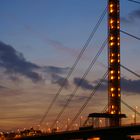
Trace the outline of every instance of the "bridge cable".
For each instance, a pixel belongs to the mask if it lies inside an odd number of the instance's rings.
[[[101,112],[102,113],[106,113],[108,110],[108,103],[103,109]]]
[[[135,0],[129,0],[127,1],[133,2],[139,4],[140,4],[140,2],[139,2]]]
[[[46,111],[41,119],[39,124],[41,125],[47,116],[50,111],[56,100],[60,94],[62,90],[64,87],[65,83],[67,80],[69,78],[76,67],[84,52],[87,48],[90,42],[95,34],[101,23],[106,14],[107,10],[107,6],[102,13],[97,23],[91,33],[89,37],[83,47],[74,63],[72,67],[68,73],[66,77],[63,81],[62,85],[59,89],[55,95],[53,99],[49,105]]]
[[[79,110],[75,116],[72,120],[70,124],[68,125],[67,129],[68,131],[71,126],[76,120],[85,108],[93,96],[93,94],[94,96],[96,92],[102,84],[104,80],[105,80],[108,75],[108,71],[106,71],[106,72],[103,76],[102,78],[94,88],[91,93],[90,95],[82,106]]]
[[[131,73],[140,78],[140,75],[135,72],[131,70],[125,66],[121,64],[120,65],[120,66]],[[122,100],[120,101],[132,111],[136,112],[136,114],[140,115],[140,112],[136,111],[136,109],[132,108],[132,107]],[[106,105],[102,111],[102,113],[105,113],[107,111],[108,107],[108,105]],[[83,125],[84,126],[85,126],[88,120],[88,118]],[[105,65],[105,67],[106,67],[106,66]]]
[[[120,66],[126,70],[130,72],[136,76],[140,78],[140,75],[131,70],[125,66],[121,64]],[[135,109],[133,108],[125,102],[122,100],[121,101],[122,103],[127,106],[130,110],[135,111]],[[102,111],[103,114],[107,109],[108,105],[106,105]],[[140,114],[137,110],[137,114],[140,115]]]
[[[127,32],[122,30],[119,31],[122,32],[122,33],[134,38],[138,40],[140,40],[140,38]]]
[[[135,109],[122,100],[120,101],[132,111],[137,113],[135,114],[138,114],[140,117],[140,112],[139,112]]]
[[[54,127],[56,123],[59,119],[65,110],[66,109],[73,98],[78,90],[80,86],[81,84],[82,86],[83,81],[86,77],[90,71],[93,67],[93,66],[102,52],[105,47],[107,43],[107,38],[103,43],[101,47],[95,56],[92,60],[89,66],[83,75],[79,82],[79,83],[75,88],[72,93],[67,100],[65,104],[57,116],[51,127],[52,129]]]
[[[125,66],[121,64],[120,66],[131,73],[140,78],[140,75],[130,69]]]

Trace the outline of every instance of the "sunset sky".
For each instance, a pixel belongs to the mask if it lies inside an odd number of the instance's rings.
[[[36,127],[47,109],[54,96],[62,84],[63,79],[67,75],[80,51],[85,43],[100,16],[107,4],[107,0],[0,0],[0,78],[0,127],[1,130],[11,130],[19,128],[29,128],[32,126]],[[72,92],[75,86],[77,86],[79,81],[95,55],[104,41],[107,37],[107,14],[92,40],[88,48],[85,52],[73,73],[65,85],[64,89],[55,103],[44,122],[42,127],[47,123],[51,123],[64,105],[66,100]],[[73,118],[76,112],[84,102],[91,92],[93,88],[105,73],[107,65],[107,45],[103,52],[88,75],[70,104],[69,107],[61,117],[60,122],[66,123],[66,118]],[[121,33],[121,64],[140,74],[140,41]],[[120,0],[121,8],[121,29],[138,37],[140,37],[140,5],[126,0]],[[138,106],[138,110],[140,111],[140,80],[135,76],[125,70],[121,69],[122,83],[122,99],[133,107]],[[81,115],[86,116],[92,112],[101,112],[104,107],[107,103],[107,84],[105,80],[103,87],[97,92]],[[134,113],[124,106],[122,104],[122,112],[128,115],[127,121],[132,123],[133,121],[131,117]],[[137,120],[140,121],[140,116]]]

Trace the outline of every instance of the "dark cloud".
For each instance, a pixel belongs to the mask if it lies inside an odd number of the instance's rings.
[[[67,79],[65,80],[65,79],[63,76],[67,74],[70,70],[70,68],[68,67],[64,68],[52,66],[44,66],[46,67],[42,67],[42,71],[46,74],[47,74],[47,78],[49,78],[51,80],[52,84],[58,84],[60,86],[65,86],[63,87],[67,88],[69,87],[69,83]],[[64,79],[65,81],[64,83]]]
[[[127,23],[132,23],[139,19],[140,21],[140,9],[136,10],[135,10],[130,13],[125,17],[122,17],[121,20],[122,22]]]
[[[46,66],[42,68],[43,70],[43,72],[51,73],[60,74],[65,74],[69,72],[70,68],[68,67],[64,68],[52,66]]]
[[[0,85],[0,89],[9,89],[7,87]]]
[[[99,88],[100,91],[106,91],[108,87],[108,81],[106,80],[102,80],[102,83],[100,87]],[[97,85],[101,79],[99,80],[97,80],[93,82],[96,86]]]
[[[52,66],[47,66],[41,67],[35,64],[30,62],[25,59],[22,53],[20,53],[13,48],[13,47],[2,42],[0,42],[0,69],[4,69],[4,72],[8,75],[9,79],[10,79],[15,82],[19,81],[19,75],[23,76],[30,79],[34,82],[42,81],[43,80],[42,75],[38,74],[41,72],[41,73],[45,73],[52,76],[51,77],[52,83],[62,85],[63,83],[63,79],[65,79],[61,76],[60,75],[68,73],[68,71],[71,69],[67,67],[65,68],[58,67]],[[69,86],[68,85],[68,82],[66,79],[65,87]]]
[[[76,77],[75,79],[74,77],[74,84],[81,87],[82,89],[87,90],[91,90],[95,87],[87,81],[87,80]]]
[[[51,81],[53,84],[57,84],[61,86],[65,86],[63,87],[68,88],[69,85],[68,80],[56,74],[52,74],[51,77],[52,77]]]
[[[122,87],[122,91],[131,92],[131,93],[140,94],[140,80],[132,80],[130,79],[128,80],[124,78],[122,78],[121,81]]]
[[[14,74],[13,76],[12,73],[9,77],[9,79],[15,82],[20,82],[20,78]]]
[[[89,97],[85,96],[76,96],[73,101],[74,102],[80,102],[84,101]]]
[[[41,76],[33,70],[39,69],[38,68],[40,67],[32,63],[27,61],[24,57],[22,53],[17,52],[12,46],[5,44],[1,42],[0,43],[0,68],[4,68],[6,73],[9,74],[15,74],[13,73],[18,74],[24,76],[31,79],[31,80],[35,82],[38,81],[42,80]]]
[[[121,83],[122,93],[123,91],[126,92],[125,94],[129,93],[140,94],[140,80],[133,80],[129,79],[121,78]],[[99,90],[104,91],[107,89],[108,85],[108,81],[106,80],[104,80],[101,87],[100,86]],[[99,81],[96,81],[93,83],[97,83]]]

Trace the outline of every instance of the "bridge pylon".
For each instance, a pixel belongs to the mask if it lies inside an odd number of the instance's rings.
[[[115,117],[109,118],[110,127],[111,126],[118,126],[120,125],[121,117],[121,107],[120,103],[121,99],[121,95],[120,78],[120,1],[118,0],[108,0],[108,70],[109,74],[108,79],[108,113],[117,116]]]

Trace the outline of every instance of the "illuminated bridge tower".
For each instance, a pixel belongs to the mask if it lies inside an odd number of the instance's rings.
[[[121,114],[121,99],[120,76],[120,5],[119,0],[108,0],[108,74],[109,72],[108,81],[108,111],[105,113],[93,113],[89,114],[88,118],[92,118],[93,121],[95,117],[96,118],[105,118],[107,123],[109,119],[109,125],[112,126],[119,126],[121,123],[121,118],[126,118],[126,116],[125,114]]]
[[[108,110],[110,115],[111,113],[113,117],[109,119],[110,125],[111,126],[119,126],[120,124],[121,112],[120,97],[121,99],[120,88],[121,90],[120,85],[120,7],[119,0],[108,0],[108,66],[109,70],[108,83],[108,104]]]

